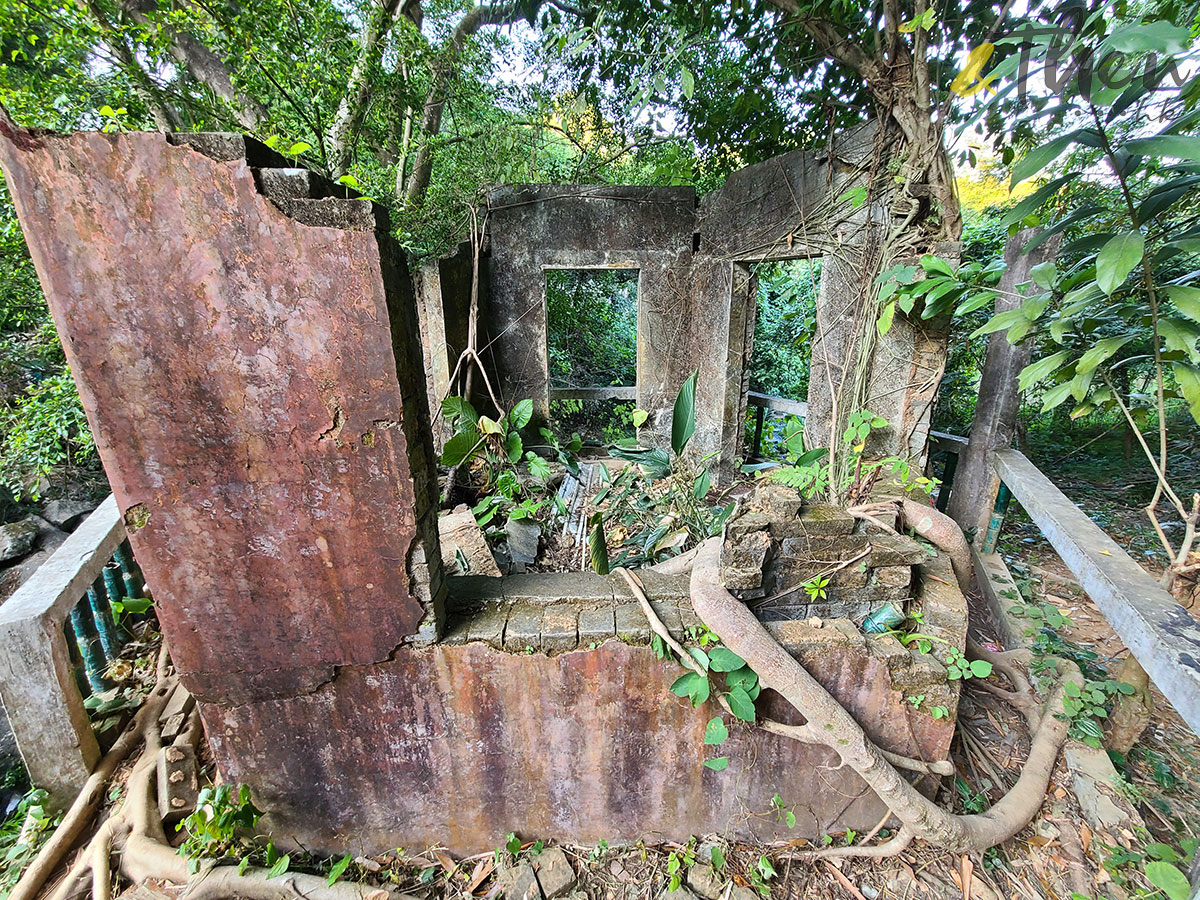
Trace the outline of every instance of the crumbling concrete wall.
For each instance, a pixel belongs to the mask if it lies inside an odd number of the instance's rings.
[[[492,278],[484,318],[506,405],[530,397],[540,420],[548,414],[549,392],[545,290],[546,268],[635,267],[639,269],[637,401],[651,416],[638,435],[644,444],[667,445],[672,404],[683,379],[697,369],[697,430],[690,447],[699,456],[713,455],[728,479],[742,450],[757,287],[750,266],[760,261],[821,257],[824,261],[817,301],[817,334],[812,345],[807,425],[809,446],[831,446],[851,412],[866,407],[889,421],[889,428],[873,436],[872,453],[923,460],[931,410],[946,352],[947,322],[930,323],[899,313],[887,335],[877,335],[876,277],[892,223],[893,179],[872,170],[878,157],[873,124],[836,136],[830,147],[815,151],[795,151],[733,173],[722,187],[698,201],[690,188],[527,186],[494,189],[483,214],[490,250],[485,268]],[[955,257],[958,248],[946,247],[944,255]],[[444,342],[440,331],[426,341]],[[455,302],[447,291],[442,306]]]
[[[53,136],[19,131],[6,123],[0,136],[0,155],[28,243],[135,552],[153,589],[174,661],[189,689],[203,700],[233,703],[312,690],[332,677],[338,667],[380,661],[406,642],[434,636],[441,581],[436,525],[436,486],[414,306],[405,263],[369,201],[326,198],[312,176],[237,136],[189,136],[177,147],[155,134]]]

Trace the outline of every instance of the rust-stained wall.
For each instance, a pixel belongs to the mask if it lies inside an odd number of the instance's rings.
[[[585,606],[623,636],[630,597],[581,596],[573,620],[579,650],[554,654],[502,651],[493,632],[481,629],[428,647],[444,625],[435,514],[437,488],[416,309],[404,264],[369,200],[331,198],[332,187],[236,136],[80,135],[61,137],[28,133],[0,120],[0,157],[106,467],[184,683],[197,694],[217,762],[226,778],[251,784],[281,844],[368,853],[442,842],[460,853],[492,848],[507,831],[572,841],[623,840],[714,831],[768,837],[778,826],[768,808],[775,792],[797,810],[796,836],[874,825],[883,811],[853,774],[835,768],[830,752],[738,730],[720,752],[733,760],[723,773],[704,768],[703,729],[718,708],[693,709],[667,690],[679,672],[643,643],[584,639]],[[770,626],[883,746],[901,753],[941,760],[948,750],[954,720],[935,721],[905,700],[915,690],[953,706],[957,695],[938,665],[886,638],[864,639],[847,621],[817,628],[795,621]],[[660,231],[625,231],[625,244],[592,257],[601,265],[627,259],[670,275],[693,250],[677,221]],[[961,648],[966,626],[961,594],[934,599],[950,582],[945,565],[926,585],[925,619]],[[501,648],[518,621],[559,623],[562,617],[528,609],[537,585],[528,581],[501,623]],[[664,354],[656,362],[675,372],[687,357]],[[680,319],[691,341],[704,320]],[[720,405],[726,393],[721,381],[705,402]],[[660,257],[639,256],[650,237]],[[787,717],[764,695],[763,711]]]
[[[106,470],[185,683],[199,697],[232,702],[304,691],[330,678],[336,666],[378,662],[415,634],[433,599],[422,558],[409,567],[412,552],[439,566],[430,478],[427,417],[411,292],[402,261],[375,232],[367,202],[294,198],[313,216],[336,209],[339,228],[299,224],[261,194],[245,157],[220,161],[154,134],[39,136],[0,123],[0,159]]]

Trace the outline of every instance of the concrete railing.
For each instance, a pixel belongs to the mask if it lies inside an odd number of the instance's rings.
[[[78,793],[101,755],[84,702],[87,696],[106,689],[105,671],[120,649],[119,633],[112,620],[110,601],[145,595],[144,584],[125,542],[125,527],[114,496],[109,496],[60,546],[0,608],[0,696],[32,783],[47,790],[55,801],[66,804]]]
[[[1034,463],[1016,449],[995,449],[987,456],[1001,483],[986,533],[977,538],[974,550],[979,585],[1003,614],[1012,601],[1004,599],[1016,590],[1006,567],[994,551],[1010,500],[1017,500],[1145,671],[1195,733],[1200,734],[1200,626],[1163,587],[1063,493]],[[937,432],[931,434],[931,446],[948,454],[946,482],[953,479],[954,459],[966,446],[966,438]],[[1002,629],[1008,617],[1001,615]]]
[[[549,400],[604,400],[635,401],[637,389],[635,386],[609,386],[607,387],[557,388],[549,388]]]

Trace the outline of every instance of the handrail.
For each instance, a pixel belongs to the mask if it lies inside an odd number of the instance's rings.
[[[755,407],[798,416],[803,418],[807,416],[807,403],[803,401],[797,401],[756,392],[748,392],[747,397],[748,406]]]
[[[1181,716],[1196,733],[1200,733],[1200,626],[1164,588],[1087,516],[1064,493],[1022,453],[1013,449],[996,449],[989,456],[997,475],[1045,536],[1129,650]]]
[[[637,389],[635,386],[598,386],[596,387],[572,388],[558,388],[550,387],[549,392],[549,400],[604,400],[609,399],[627,401],[635,401]]]
[[[69,802],[80,790],[99,758],[100,750],[84,704],[83,689],[102,690],[107,686],[103,672],[120,648],[111,621],[110,601],[145,593],[135,564],[122,547],[127,532],[114,495],[109,496],[0,607],[0,694],[12,731],[33,783],[46,789],[57,803]],[[72,655],[73,646],[78,646],[88,673],[81,689]],[[120,567],[108,565],[115,557]]]

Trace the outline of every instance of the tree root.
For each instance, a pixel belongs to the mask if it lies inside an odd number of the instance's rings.
[[[924,537],[948,555],[960,589],[965,593],[970,590],[973,576],[973,566],[970,546],[958,525],[952,518],[934,508],[907,497],[894,500],[881,501],[849,507],[846,511],[856,518],[867,521],[888,532],[898,533],[896,529],[878,517],[898,513],[904,525]]]
[[[69,900],[90,895],[91,900],[112,900],[111,853],[120,853],[119,873],[136,884],[152,879],[184,885],[180,900],[227,900],[234,897],[249,900],[411,900],[415,898],[371,885],[342,881],[329,886],[322,876],[293,872],[271,878],[267,869],[252,867],[239,874],[236,867],[209,864],[193,875],[186,862],[167,842],[159,812],[156,791],[157,756],[163,744],[158,718],[177,682],[167,671],[166,648],[160,653],[157,684],[123,734],[95,770],[58,829],[9,895],[17,900],[34,900],[64,857],[93,822],[114,771],[139,743],[142,749],[128,779],[124,802],[112,816],[102,822],[48,900]],[[172,745],[197,747],[204,733],[198,712],[194,709],[185,728]]]
[[[692,605],[700,619],[758,674],[761,686],[772,688],[806,718],[805,726],[762,723],[768,731],[831,748],[877,794],[902,824],[897,836],[882,846],[817,850],[809,856],[885,856],[904,849],[897,841],[917,838],[955,852],[981,851],[1006,840],[1030,822],[1041,806],[1055,761],[1067,734],[1068,722],[1057,716],[1064,712],[1064,687],[1067,682],[1083,683],[1078,668],[1068,660],[1060,660],[1061,677],[1043,706],[1036,704],[1026,678],[1012,665],[1019,654],[989,654],[1013,683],[1019,696],[1032,732],[1029,756],[1015,785],[990,809],[982,814],[961,816],[946,811],[921,794],[899,772],[897,762],[874,745],[848,711],[787,652],[744,605],[725,590],[720,581],[721,538],[712,538],[702,544],[694,561],[691,582]],[[936,543],[944,539],[953,547],[965,548],[965,539],[949,540],[943,532],[945,517],[939,514],[916,528]],[[669,641],[686,666],[692,662],[675,641]],[[654,613],[642,594],[638,599],[649,618]],[[662,626],[655,615],[650,621],[657,634]],[[971,577],[955,566],[959,580]]]

